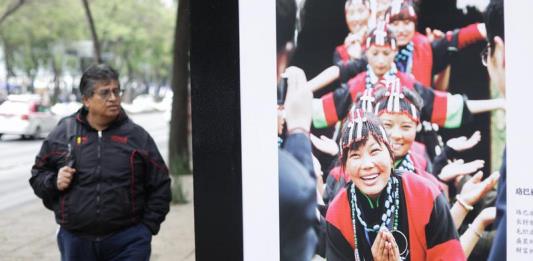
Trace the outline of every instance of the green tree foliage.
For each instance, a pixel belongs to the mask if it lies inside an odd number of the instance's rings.
[[[24,76],[31,81],[30,90],[37,73],[41,71],[54,75],[53,84],[58,87],[64,72],[78,77],[84,68],[83,61],[91,58],[81,59],[80,43],[92,40],[82,1],[76,0],[26,0],[23,5],[5,19],[0,25],[0,43],[4,51],[6,69],[9,76]],[[89,1],[104,60],[118,69],[124,77],[126,87],[131,81],[140,84],[169,84],[172,61],[172,49],[176,6],[165,6],[162,1],[134,0],[130,1],[108,0],[93,0]],[[18,0],[0,0],[0,14],[9,9]]]

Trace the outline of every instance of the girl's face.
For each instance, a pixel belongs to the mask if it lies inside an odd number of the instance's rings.
[[[385,187],[390,177],[393,161],[385,144],[380,143],[370,136],[366,143],[362,145],[356,150],[349,150],[345,166],[345,171],[349,176],[356,187],[363,193],[373,199],[377,198]]]
[[[389,24],[389,27],[395,36],[398,46],[404,46],[408,44],[413,38],[415,34],[415,24],[413,21],[409,20],[397,20]]]
[[[365,5],[360,3],[354,3],[347,7],[345,11],[345,16],[347,25],[351,33],[356,34],[362,34],[366,33],[367,26],[369,17],[370,16],[370,12],[369,8]]]
[[[396,51],[389,46],[380,46],[372,45],[367,49],[366,54],[368,61],[368,63],[374,72],[378,77],[382,76],[391,69],[396,53]]]
[[[406,155],[410,149],[415,139],[416,133],[416,128],[417,124],[413,120],[403,113],[389,113],[385,112],[379,116],[387,133],[394,155],[396,159],[400,158]]]

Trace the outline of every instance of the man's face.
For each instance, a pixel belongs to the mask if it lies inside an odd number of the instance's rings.
[[[389,27],[395,36],[398,45],[400,46],[404,46],[408,44],[413,38],[415,34],[415,24],[413,21],[409,20],[395,20],[395,21],[389,24]]]
[[[366,5],[359,3],[354,3],[349,6],[346,10],[345,15],[347,25],[351,33],[355,34],[364,33],[366,32],[368,21],[370,14],[370,10]]]
[[[491,81],[498,89],[504,96],[505,94],[505,62],[504,43],[498,36],[494,42],[494,47],[489,47],[487,51],[488,56],[487,61],[487,67],[489,75]],[[494,48],[494,50],[490,49]]]
[[[410,149],[413,142],[414,142],[416,135],[416,124],[413,120],[403,113],[384,113],[379,116],[388,135],[390,140],[390,144],[392,148],[395,158],[398,159],[406,155]]]
[[[92,95],[89,97],[84,97],[83,100],[84,104],[92,115],[99,117],[113,119],[117,117],[120,112],[120,105],[121,99],[120,94],[121,90],[120,89],[117,81],[110,81],[108,82],[97,82],[94,87]]]
[[[375,74],[379,77],[383,76],[387,72],[391,69],[396,53],[396,51],[389,46],[381,46],[371,45],[366,52],[368,63],[372,69]]]

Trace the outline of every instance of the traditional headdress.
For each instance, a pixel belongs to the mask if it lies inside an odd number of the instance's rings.
[[[423,100],[415,91],[411,90],[406,87],[401,85],[399,78],[395,77],[395,78],[380,84],[374,89],[373,95],[375,100],[374,113],[379,116],[383,113],[402,113],[406,115],[416,123],[420,123],[420,112],[423,105]]]
[[[371,112],[366,112],[353,105],[343,125],[340,142],[341,162],[345,163],[347,158],[348,151],[353,150],[366,143],[369,137],[373,136],[376,141],[385,145],[389,151],[392,159],[393,155],[386,132],[378,118]]]
[[[367,36],[366,41],[366,49],[371,48],[369,47],[373,45],[380,46],[389,46],[393,49],[396,49],[396,40],[392,32],[386,28],[386,26],[384,22],[379,22],[376,27],[377,28],[372,29]]]
[[[370,5],[369,0],[346,0],[345,5],[345,10],[353,4],[361,4],[367,6],[369,9],[370,7]]]
[[[417,21],[417,16],[412,1],[406,0],[394,0],[391,5],[388,16],[389,23],[391,23],[397,20],[409,20],[414,22],[415,24]]]

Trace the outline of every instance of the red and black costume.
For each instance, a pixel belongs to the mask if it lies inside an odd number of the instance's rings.
[[[432,42],[424,35],[416,32],[412,40],[413,49],[412,52],[412,67],[406,66],[398,59],[409,45],[404,46],[400,48],[396,57],[395,62],[399,70],[413,75],[416,80],[420,82],[425,86],[432,86],[432,76],[440,72],[448,66],[451,62],[451,58],[460,50],[474,43],[485,40],[477,28],[478,24],[472,24],[462,28],[447,32],[445,37]],[[409,63],[406,59],[405,63]]]
[[[424,35],[416,32],[411,42],[399,49],[395,59],[395,63],[399,71],[410,74],[423,85],[427,87],[432,86],[432,76],[439,73],[443,70],[450,64],[453,57],[458,51],[474,43],[485,40],[477,28],[477,23],[452,31],[448,31],[445,37],[432,42]],[[334,63],[339,69],[339,78],[341,83],[345,83],[365,70],[367,62],[366,58],[350,59],[344,44],[336,48],[334,55]]]
[[[471,115],[465,103],[465,98],[461,95],[457,94],[453,95],[447,92],[438,91],[425,87],[408,75],[397,71],[394,75],[400,79],[401,85],[415,91],[421,96],[424,101],[424,105],[421,111],[421,120],[426,120],[437,124],[442,127],[449,128],[457,128],[464,122],[470,119]],[[358,94],[362,93],[369,87],[367,83],[367,71],[349,81],[347,85],[323,96],[319,99],[313,100],[313,124],[315,128],[322,128],[331,126],[346,116],[350,108],[357,98]]]
[[[466,260],[444,196],[436,187],[429,185],[427,180],[411,173],[396,172],[394,175],[400,179],[400,204],[398,229],[407,237],[408,251],[405,260]],[[356,223],[357,246],[355,243],[352,219],[351,194],[347,190],[351,185],[351,181],[339,193],[331,203],[326,216],[327,228],[327,239],[326,254],[327,260],[354,260],[355,251],[358,251],[359,256],[367,260],[372,260],[371,247],[372,242],[368,242],[364,235],[363,227],[360,223]],[[358,206],[362,210],[364,218],[369,225],[380,224],[380,213],[383,213],[385,206],[373,208],[366,200],[357,200]],[[356,196],[364,198],[361,192],[357,191]],[[379,198],[383,200],[384,196]]]

